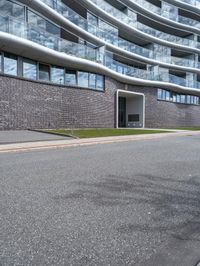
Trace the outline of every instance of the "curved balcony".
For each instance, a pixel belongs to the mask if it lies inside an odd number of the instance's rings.
[[[183,38],[160,31],[148,26],[136,21],[135,19],[132,19],[125,14],[103,0],[86,0],[90,2],[91,2],[97,6],[110,15],[127,24],[135,28],[140,31],[156,38],[177,44],[179,44],[185,46],[197,48],[199,49],[200,47],[200,43],[189,39]],[[156,10],[158,13],[158,9],[156,6]],[[146,0],[143,4],[144,5],[146,4]]]
[[[118,73],[131,77],[145,80],[158,81],[176,84],[180,86],[189,88],[187,85],[186,79],[175,76],[161,71],[160,73],[137,68],[121,63],[113,59],[111,55],[106,54],[102,54],[96,49],[91,48],[84,45],[78,44],[64,40],[43,30],[42,29],[23,22],[21,20],[17,20],[11,17],[7,16],[0,16],[0,31],[5,32],[30,41],[59,52],[79,58],[90,60],[102,65]],[[197,82],[190,87],[191,88],[200,89],[200,84]]]
[[[119,48],[132,53],[140,55],[140,56],[158,61],[158,63],[166,63],[174,65],[187,67],[194,68],[198,67],[193,60],[192,60],[170,56],[163,55],[158,52],[154,52],[151,50],[132,43],[123,39],[112,33],[106,32],[99,28],[94,26],[70,8],[62,3],[58,3],[54,5],[52,0],[44,0],[43,2],[55,10],[64,17],[70,21],[84,30],[92,34],[102,40]],[[127,16],[124,16],[124,13],[117,11],[114,9],[113,10],[117,12],[113,15],[122,21],[122,17],[125,17],[127,23],[130,25],[132,20],[132,24],[138,24],[138,29],[140,24],[141,23],[137,23]],[[176,40],[175,42],[177,42],[181,39],[174,36]],[[191,44],[193,41],[187,39]],[[111,7],[108,3],[106,6]],[[111,12],[110,9],[106,12]],[[105,2],[101,1],[100,3]],[[162,38],[162,35],[159,37]],[[93,1],[99,1],[95,0]]]
[[[160,16],[173,21],[176,22],[189,26],[197,28],[199,31],[200,26],[200,22],[191,18],[185,17],[180,15],[174,14],[166,10],[161,9],[163,8],[158,7],[151,3],[145,0],[129,0],[135,4],[139,5],[140,7],[149,11],[150,10],[151,12],[156,14]],[[183,1],[188,3],[188,0]],[[200,1],[199,4],[200,6]]]
[[[196,0],[178,0],[180,1],[188,4],[193,6],[197,8],[200,8],[200,1]]]

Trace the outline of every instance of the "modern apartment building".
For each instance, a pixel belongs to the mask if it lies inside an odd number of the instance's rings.
[[[0,129],[53,128],[74,127],[167,127],[200,126],[200,1],[196,0],[51,0],[0,0]]]

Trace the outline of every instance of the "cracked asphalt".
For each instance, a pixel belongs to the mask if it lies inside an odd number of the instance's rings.
[[[200,135],[192,136],[167,137],[162,139],[77,147],[62,149],[46,150],[0,154],[0,265],[26,265],[107,266],[195,266],[200,259]]]

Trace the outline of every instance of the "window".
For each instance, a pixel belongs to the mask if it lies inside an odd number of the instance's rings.
[[[157,97],[158,99],[162,99],[162,91],[163,90],[159,89],[157,91]]]
[[[66,71],[65,74],[65,84],[68,85],[77,85],[77,80],[76,71]]]
[[[190,101],[191,98],[190,95],[187,95],[186,99],[186,103],[189,104],[191,103],[191,99]]]
[[[173,101],[175,103],[179,103],[186,104],[184,103],[191,104],[200,105],[200,98],[198,96],[194,96],[190,95],[180,94],[173,92],[161,89],[158,89],[157,92],[157,98],[158,100]]]
[[[23,77],[32,79],[36,80],[37,78],[37,66],[36,62],[31,60],[25,59],[23,59]]]
[[[101,75],[95,75],[97,76],[96,89],[100,90],[104,90],[104,77]]]
[[[65,84],[68,86],[80,86],[78,87],[88,88],[96,90],[103,91],[105,86],[105,81],[104,76],[94,73],[90,73],[82,71],[69,70],[62,67],[45,64],[26,58],[16,56],[12,54],[5,52],[0,52],[0,72],[11,75],[23,77],[28,79],[44,81],[50,82],[58,84]]]
[[[197,106],[198,102],[198,97],[196,96],[194,96],[194,104],[196,104]]]
[[[181,95],[180,97],[181,99],[181,103],[185,103],[185,95]]]
[[[170,99],[170,92],[168,91],[166,91],[166,96],[165,97],[166,101],[169,101]]]
[[[164,90],[162,90],[162,100],[166,100],[166,91]]]
[[[13,75],[17,76],[17,56],[9,54],[10,53],[4,53],[4,73],[7,74]]]
[[[180,96],[181,95],[177,94],[177,102],[180,103],[181,101]]]
[[[39,80],[48,81],[50,80],[50,67],[48,65],[40,64],[39,65]]]
[[[89,76],[87,72],[78,72],[78,86],[83,87],[88,87],[89,85],[88,80],[88,76]]]
[[[94,88],[95,90],[96,86],[96,74],[90,73],[89,74],[89,86],[90,88]]]
[[[56,67],[52,67],[51,70],[51,81],[58,84],[64,84],[64,68]]]
[[[176,93],[173,93],[173,102],[177,102],[177,97]]]
[[[94,89],[100,90],[104,90],[104,77],[101,75],[96,74],[92,73],[82,72],[78,72],[78,86],[91,88]]]

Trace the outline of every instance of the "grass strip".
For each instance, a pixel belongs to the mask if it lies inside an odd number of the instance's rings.
[[[103,137],[116,136],[135,135],[147,134],[166,133],[170,133],[170,131],[161,130],[157,130],[133,129],[109,129],[100,128],[96,129],[74,129],[72,130],[68,129],[44,130],[40,130],[47,133],[50,133],[65,136],[72,136],[78,138],[88,138]]]

